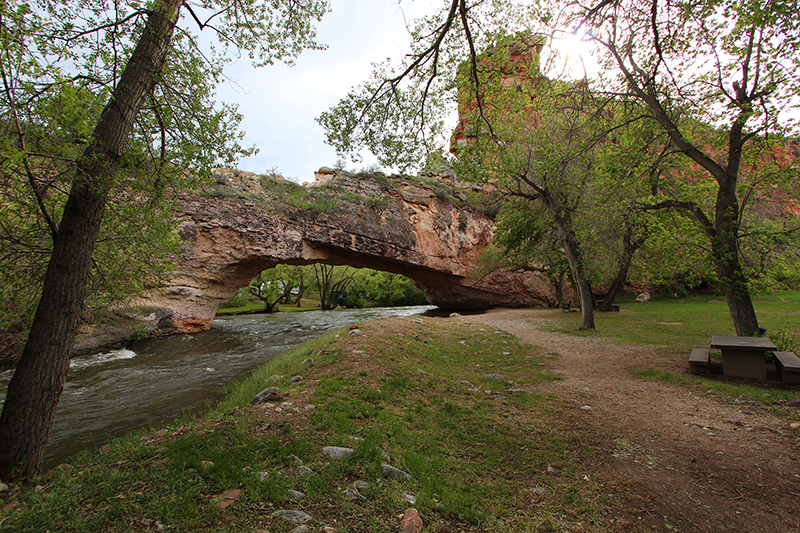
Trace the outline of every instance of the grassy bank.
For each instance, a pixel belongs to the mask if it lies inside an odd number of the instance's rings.
[[[245,299],[243,306],[219,308],[216,315],[230,315],[263,312],[265,307],[263,301],[252,299]],[[312,298],[305,298],[301,300],[301,305],[293,304],[278,304],[277,308],[279,312],[291,312],[315,310],[319,310],[319,300]]]
[[[308,516],[309,531],[378,532],[399,531],[399,514],[412,505],[423,515],[426,532],[505,532],[550,531],[593,532],[664,530],[664,524],[646,523],[636,512],[641,503],[617,473],[606,470],[598,457],[600,444],[575,421],[575,406],[547,393],[549,383],[560,378],[547,369],[552,356],[544,348],[520,344],[515,337],[489,327],[467,326],[449,318],[416,317],[381,319],[359,325],[360,336],[345,330],[307,343],[262,366],[253,375],[229,390],[217,409],[158,431],[143,432],[108,444],[46,474],[29,487],[14,486],[0,494],[0,531],[113,531],[291,532],[299,525],[281,517],[281,511],[301,511]],[[725,303],[688,300],[682,307],[672,302],[623,305],[623,312],[600,315],[597,335],[641,342],[631,330],[670,347],[705,342],[724,325]],[[800,295],[791,293],[787,299],[760,303],[763,313],[800,313]],[[682,386],[707,389],[712,381],[649,373],[642,378],[674,380]],[[559,329],[576,334],[575,314],[556,313]],[[272,385],[278,400],[250,406],[252,396]],[[324,449],[331,446],[350,448],[351,455],[333,460]],[[658,324],[681,321],[692,333]],[[775,400],[773,394],[760,400],[766,404]],[[785,397],[798,398],[796,390]]]
[[[266,365],[232,390],[214,413],[161,430],[123,439],[59,467],[37,481],[37,487],[15,487],[4,493],[0,528],[12,531],[291,531],[296,525],[274,514],[284,509],[303,509],[316,529],[326,524],[335,531],[396,531],[399,513],[413,504],[425,518],[427,531],[496,531],[555,530],[566,521],[576,530],[602,531],[607,509],[594,481],[589,481],[576,456],[587,453],[558,418],[559,400],[536,391],[542,383],[558,378],[546,370],[547,355],[535,348],[521,346],[512,336],[485,328],[467,328],[440,318],[392,319],[365,323],[360,337],[344,333],[313,341]],[[250,406],[249,399],[270,384],[279,388],[283,401]],[[345,459],[333,460],[322,452],[324,446],[346,446],[356,451]],[[404,474],[386,473],[383,464],[390,464]],[[292,490],[306,494],[296,502]],[[304,476],[301,464],[314,473]]]

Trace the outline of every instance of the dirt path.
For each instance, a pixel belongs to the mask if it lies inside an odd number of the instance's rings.
[[[717,401],[706,391],[692,391],[685,387],[635,377],[632,371],[649,369],[664,370],[674,374],[688,374],[687,354],[657,354],[652,346],[622,345],[600,339],[592,339],[541,331],[540,326],[555,316],[551,310],[495,310],[485,314],[461,317],[462,321],[486,324],[508,331],[528,343],[543,347],[546,352],[559,355],[551,362],[552,368],[567,379],[547,385],[567,403],[566,415],[599,443],[598,464],[592,466],[630,488],[635,497],[629,501],[637,507],[636,514],[650,524],[661,524],[660,531],[763,532],[778,533],[800,531],[800,446],[786,419],[780,419],[761,407]]]

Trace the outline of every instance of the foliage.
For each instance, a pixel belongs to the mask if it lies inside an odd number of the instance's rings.
[[[34,234],[35,250],[50,250],[39,299],[26,344],[10,382],[0,421],[0,473],[5,479],[15,476],[31,477],[38,472],[69,365],[69,357],[92,278],[102,279],[103,271],[133,273],[99,261],[118,258],[116,254],[97,254],[106,230],[113,245],[137,242],[138,238],[116,236],[113,230],[132,222],[135,229],[156,226],[156,252],[177,239],[152,221],[171,220],[175,217],[138,218],[139,212],[153,214],[153,207],[208,175],[213,164],[228,164],[247,151],[240,146],[239,116],[233,107],[214,103],[213,92],[232,49],[248,53],[255,66],[291,59],[306,47],[315,47],[313,23],[328,9],[326,0],[276,0],[267,5],[249,0],[194,5],[178,0],[158,0],[146,4],[89,0],[80,2],[4,2],[0,20],[0,179],[12,184],[16,198],[24,190],[32,207],[21,219],[23,236]],[[124,222],[109,228],[105,215],[131,200],[142,207],[116,210]],[[218,38],[217,45],[202,43],[192,29],[194,25]],[[132,256],[163,262],[163,257],[126,250]],[[16,228],[6,228],[6,241],[17,245]],[[45,264],[34,258],[32,266]]]
[[[41,291],[41,282],[74,168],[140,34],[149,10],[135,2],[113,3],[97,0],[78,3],[4,2],[0,22],[0,68],[3,84],[0,93],[0,176],[3,186],[0,208],[0,301],[4,303],[0,323],[30,321]],[[286,11],[295,7],[275,2],[271,9],[254,2],[235,2],[226,15],[205,21],[223,36],[219,46],[203,52],[190,14],[206,18],[217,9],[212,6],[186,8],[158,84],[138,116],[117,174],[104,177],[111,185],[105,223],[97,244],[87,304],[106,305],[150,288],[169,271],[169,256],[178,251],[179,239],[172,229],[176,206],[172,200],[176,192],[197,186],[216,164],[232,164],[236,157],[254,152],[241,146],[240,117],[234,105],[216,105],[212,97],[225,65],[232,59],[229,49],[249,50],[254,63],[267,64],[282,58],[289,61],[305,47],[317,47],[310,21],[322,15],[326,2],[304,2],[305,13]]]
[[[579,150],[570,159],[581,158],[599,179],[569,188],[570,197],[586,204],[570,224],[596,263],[586,271],[590,278],[618,270],[617,281],[628,271],[643,278],[651,274],[670,283],[717,282],[726,293],[737,332],[748,334],[757,326],[748,288],[786,287],[795,278],[799,224],[783,210],[768,206],[797,196],[797,172],[790,137],[780,135],[796,133],[796,117],[787,111],[797,108],[800,86],[796,2],[666,2],[602,1],[586,6],[579,3],[496,1],[470,4],[464,0],[451,0],[435,16],[416,21],[412,51],[398,67],[378,65],[369,79],[318,120],[327,131],[328,141],[343,155],[368,147],[384,164],[437,166],[442,160],[443,121],[457,101],[462,115],[450,145],[459,149],[459,160],[470,143],[495,143],[494,155],[472,169],[494,177],[499,167],[510,171],[528,156],[508,140],[531,135],[519,126],[532,121],[519,118],[532,109],[545,110],[540,93],[566,93],[566,86],[537,76],[557,72],[552,45],[543,43],[544,56],[535,56],[526,72],[513,72],[518,52],[507,53],[511,43],[573,32],[596,44],[603,69],[597,80],[585,80],[586,94],[605,95],[606,110],[591,117],[615,128],[601,149],[594,147],[592,156]],[[656,216],[654,209],[680,209],[695,222],[693,229],[678,215]],[[538,154],[552,162],[565,145],[553,142]],[[678,264],[670,264],[674,250],[681,250]],[[642,261],[631,257],[642,248]],[[705,267],[710,256],[715,272]],[[549,127],[553,117],[539,125]],[[693,271],[692,264],[705,266]]]
[[[415,21],[411,30],[412,50],[399,65],[392,65],[390,61],[375,65],[371,79],[356,87],[334,107],[320,116],[317,120],[325,130],[328,143],[335,147],[342,157],[358,158],[358,152],[366,146],[384,167],[417,168],[432,153],[443,153],[441,148],[450,132],[445,130],[447,117],[454,109],[457,98],[456,76],[467,50],[482,50],[495,41],[498,33],[510,34],[527,29],[534,20],[540,20],[544,15],[537,2],[516,2],[505,0],[469,4],[464,0],[452,0],[436,14]]]
[[[314,264],[313,267],[315,283],[315,288],[319,295],[321,310],[331,310],[341,305],[348,289],[354,277],[354,273],[349,266],[340,266],[320,264]]]
[[[756,190],[775,196],[769,185],[780,182],[780,176],[795,173],[791,168],[794,157],[779,158],[772,135],[776,133],[796,132],[797,120],[785,111],[797,108],[800,92],[798,48],[798,6],[796,2],[757,1],[742,3],[728,0],[690,4],[682,2],[632,2],[621,0],[598,3],[592,10],[576,6],[578,16],[588,25],[591,37],[603,51],[610,75],[603,80],[608,91],[641,102],[647,117],[664,130],[680,154],[703,171],[714,193],[713,211],[708,209],[694,197],[662,202],[660,206],[682,208],[692,215],[708,236],[719,283],[723,286],[738,335],[754,334],[758,325],[748,286],[748,277],[754,270],[745,266],[740,244],[744,228],[742,211]]]
[[[387,307],[422,305],[428,304],[426,298],[422,291],[415,286],[412,281],[402,275],[368,269],[358,269],[355,274],[348,288],[343,304],[347,307],[361,308],[370,306]]]

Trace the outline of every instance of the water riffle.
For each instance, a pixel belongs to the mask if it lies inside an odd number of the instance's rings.
[[[73,358],[65,389],[60,401],[44,464],[47,469],[84,450],[96,448],[111,439],[136,429],[170,421],[190,410],[198,410],[219,399],[223,387],[243,378],[255,368],[298,344],[354,322],[392,315],[408,316],[429,311],[431,307],[382,308],[231,316],[216,318],[210,331],[141,341],[128,348]],[[11,370],[0,373],[0,388],[4,393],[11,376]]]

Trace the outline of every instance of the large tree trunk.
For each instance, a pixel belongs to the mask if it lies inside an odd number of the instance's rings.
[[[752,302],[747,281],[741,266],[738,245],[739,208],[735,190],[736,180],[728,180],[720,185],[716,202],[715,237],[712,244],[712,248],[716,263],[718,276],[725,289],[726,299],[737,336],[751,336],[758,333],[758,322]]]
[[[581,329],[595,329],[594,314],[594,301],[593,292],[587,274],[579,243],[568,221],[559,214],[557,206],[551,205],[549,199],[545,198],[552,215],[557,234],[567,257],[574,280],[578,286],[577,290],[580,302],[581,312]]]
[[[9,386],[0,422],[0,480],[22,477],[29,479],[40,471],[42,460],[69,367],[69,357],[75,337],[84,300],[95,245],[103,217],[108,190],[136,117],[144,100],[154,87],[161,71],[182,0],[162,0],[152,12],[111,98],[100,117],[90,144],[78,162],[75,176],[53,246],[53,251],[45,276],[42,295],[34,319],[28,340]]]

